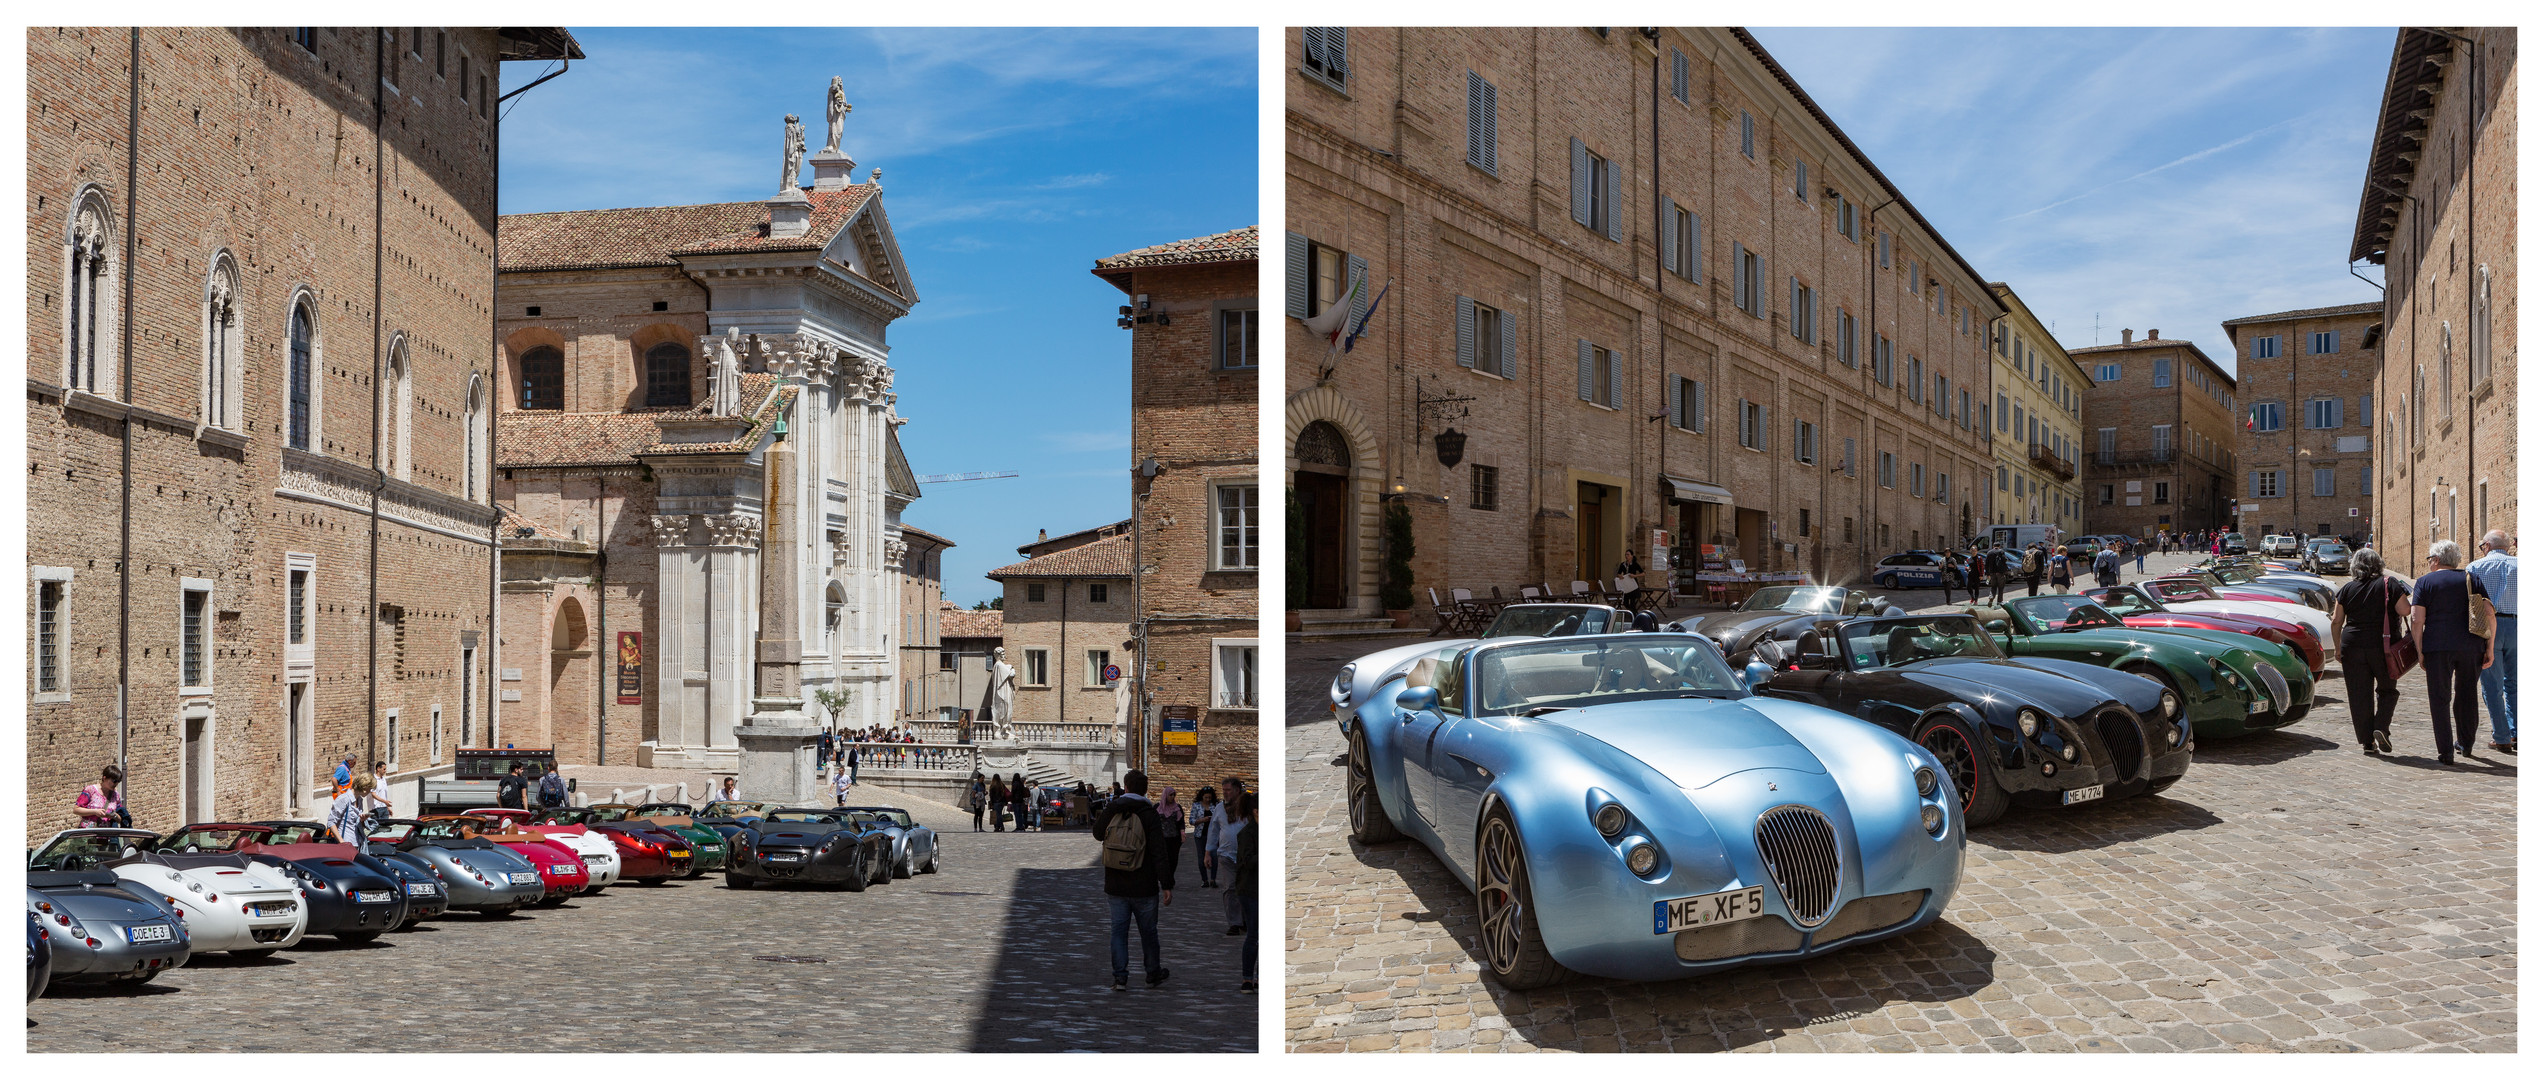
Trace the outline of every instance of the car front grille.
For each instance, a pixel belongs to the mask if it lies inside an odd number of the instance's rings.
[[[1825,817],[1815,809],[1789,803],[1761,813],[1755,829],[1755,842],[1789,911],[1805,928],[1817,926],[1828,914],[1836,898],[1842,874],[1834,831]]]
[[[2283,713],[2288,709],[2292,696],[2292,691],[2285,677],[2274,665],[2264,661],[2255,665],[2255,669],[2267,692],[2274,714]]]
[[[1927,894],[1924,889],[1906,892],[1859,898],[1845,905],[1814,936],[1815,944],[1840,941],[1860,934],[1893,927],[1913,917],[1922,906]]]
[[[1674,938],[1674,950],[1680,959],[1693,962],[1711,961],[1749,955],[1791,952],[1802,948],[1805,935],[1782,920],[1770,917],[1759,917],[1682,931]]]
[[[2137,776],[2145,754],[2146,742],[2138,721],[2122,709],[2107,709],[2097,714],[2095,727],[2114,768],[2114,778],[2119,781],[2131,780]]]

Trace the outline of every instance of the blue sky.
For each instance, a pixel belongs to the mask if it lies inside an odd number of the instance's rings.
[[[965,607],[998,593],[982,573],[1018,559],[1015,549],[1045,527],[1056,535],[1128,516],[1128,334],[1112,324],[1122,294],[1088,272],[1094,259],[1148,245],[1258,223],[1256,30],[575,29],[589,59],[515,101],[504,125],[503,213],[763,199],[775,192],[785,113],[800,114],[817,150],[828,79],[841,75],[852,107],[842,139],[862,181],[870,167],[883,167],[884,202],[922,302],[889,329],[905,449],[919,474],[1017,470],[1019,479],[927,485],[905,520],[958,543],[945,557],[946,597]],[[506,90],[529,83],[546,65],[504,64]]]
[[[1753,33],[1980,273],[2009,283],[2065,346],[2088,346],[2117,342],[2120,327],[2191,340],[2233,370],[2221,320],[2290,309],[2379,300],[2377,289],[2349,275],[2346,262],[2394,29],[2044,29],[1754,29]],[[2381,282],[2381,268],[2363,265],[2360,271]]]

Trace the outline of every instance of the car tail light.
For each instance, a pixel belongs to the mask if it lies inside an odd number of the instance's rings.
[[[92,948],[100,947],[100,941],[93,937],[85,939],[85,943]]]
[[[70,925],[70,920],[67,914],[56,914],[56,919],[59,924],[66,926]]]

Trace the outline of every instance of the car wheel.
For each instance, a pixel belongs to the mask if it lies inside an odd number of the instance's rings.
[[[1874,578],[1874,583],[1877,588],[1887,591],[1897,589],[1897,582],[1895,577],[1885,575]]]
[[[1927,718],[1918,725],[1916,741],[1936,756],[1959,793],[1965,825],[1973,827],[1991,823],[2002,816],[2011,800],[1997,780],[1993,765],[1982,760],[1978,748],[1983,745],[1977,733],[1960,717],[1945,712]]]
[[[889,884],[895,876],[891,867],[891,856],[888,849],[877,853],[870,861],[875,871],[874,884],[880,885]]]
[[[1528,879],[1525,855],[1516,829],[1506,811],[1498,807],[1488,817],[1477,851],[1478,880],[1477,901],[1484,956],[1497,981],[1513,990],[1526,990],[1550,986],[1561,978],[1564,970],[1548,953],[1539,934]]]
[[[1403,835],[1388,817],[1378,794],[1364,731],[1355,726],[1348,749],[1346,798],[1352,838],[1364,844],[1384,843],[1402,839]]]
[[[922,872],[928,874],[936,874],[939,870],[939,855],[932,849]]]
[[[909,860],[905,858],[895,863],[891,877],[898,879],[906,879],[912,876]]]
[[[339,941],[354,944],[364,944],[375,940],[381,935],[381,931],[358,931],[356,932],[339,932],[334,935]]]
[[[850,892],[863,892],[871,882],[871,873],[866,856],[862,851],[855,857],[850,874],[839,884]]]

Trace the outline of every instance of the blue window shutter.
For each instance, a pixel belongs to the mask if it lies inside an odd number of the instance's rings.
[[[1689,97],[1689,79],[1688,58],[1682,51],[1672,49],[1672,93],[1674,98],[1683,103],[1687,102]]]
[[[1593,382],[1594,346],[1586,339],[1577,339],[1578,357],[1578,395],[1580,400],[1593,401]]]
[[[1689,217],[1690,230],[1689,243],[1690,250],[1687,255],[1686,262],[1690,271],[1688,280],[1699,284],[1703,283],[1703,241],[1701,216],[1690,212]]]
[[[1456,358],[1459,366],[1469,368],[1476,367],[1476,352],[1475,329],[1476,305],[1470,297],[1458,296],[1455,300],[1456,340]]]
[[[1304,235],[1290,231],[1286,236],[1286,276],[1288,290],[1287,307],[1289,317],[1303,319],[1308,318],[1310,242]]]
[[[1733,244],[1733,260],[1734,278],[1732,284],[1732,295],[1736,307],[1747,310],[1747,285],[1748,263],[1745,246],[1736,240]]]
[[[1660,201],[1660,215],[1659,242],[1662,265],[1674,272],[1678,269],[1677,227],[1674,201],[1665,195]]]
[[[1608,355],[1609,393],[1606,404],[1613,408],[1622,408],[1623,365],[1621,352],[1611,350]]]
[[[1497,316],[1501,353],[1500,360],[1501,376],[1507,379],[1516,379],[1516,324],[1511,312],[1505,311]]]
[[[1586,228],[1591,222],[1591,203],[1589,154],[1584,143],[1578,137],[1570,139],[1571,167],[1571,203],[1573,220]]]
[[[1606,237],[1613,242],[1622,242],[1624,213],[1622,194],[1622,171],[1618,163],[1611,161],[1605,170],[1606,188],[1606,201],[1610,211],[1606,226]]]
[[[1708,412],[1708,395],[1705,383],[1691,381],[1690,386],[1694,393],[1689,409],[1693,422],[1692,429],[1700,433],[1707,430]]]
[[[2333,398],[2328,401],[2329,408],[2328,427],[2338,428],[2344,425],[2343,410],[2344,402],[2338,398]]]
[[[1498,90],[1491,82],[1483,82],[1482,87],[1484,168],[1498,175]]]
[[[1350,72],[1349,65],[1347,61],[1348,27],[1325,27],[1324,41],[1327,63],[1339,76],[1347,78]]]
[[[1670,422],[1674,425],[1683,428],[1687,427],[1683,410],[1683,380],[1675,376],[1670,376],[1668,380],[1669,384],[1669,396],[1668,403]]]
[[[1789,323],[1788,330],[1797,338],[1801,336],[1802,325],[1801,298],[1798,278],[1788,276],[1788,315]]]
[[[1368,310],[1368,303],[1373,289],[1365,283],[1368,275],[1366,259],[1358,255],[1352,255],[1347,258],[1346,289],[1350,289],[1350,283],[1356,280],[1364,282],[1359,295],[1352,303],[1346,330],[1357,328]]]

